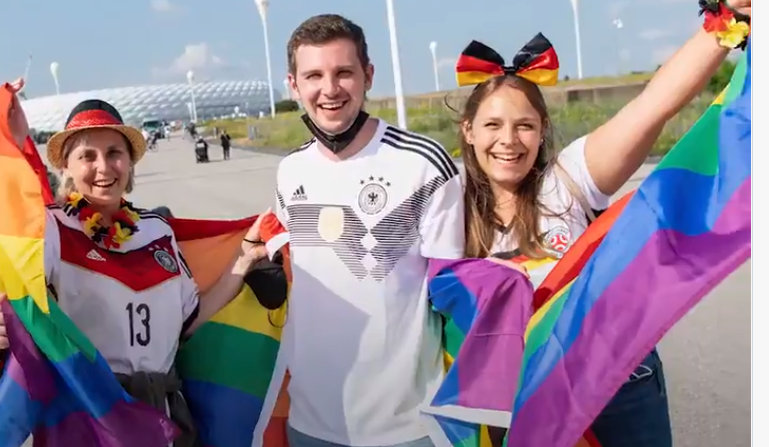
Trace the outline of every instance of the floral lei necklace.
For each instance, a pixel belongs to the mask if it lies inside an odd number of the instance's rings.
[[[103,244],[107,249],[118,248],[139,231],[137,223],[141,218],[130,203],[121,198],[120,210],[112,216],[112,225],[108,227],[103,224],[103,215],[89,206],[90,204],[82,194],[75,192],[69,195],[64,211],[71,216],[77,216],[78,220],[82,223],[85,234],[90,237],[93,242]]]

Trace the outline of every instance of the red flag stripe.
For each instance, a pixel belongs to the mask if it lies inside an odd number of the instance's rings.
[[[542,70],[559,70],[559,63],[557,55],[554,48],[550,47],[543,53],[536,58],[533,62],[519,70],[518,73],[524,73],[530,71],[541,69]]]

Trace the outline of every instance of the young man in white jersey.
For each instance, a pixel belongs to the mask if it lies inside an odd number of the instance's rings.
[[[439,318],[431,313],[427,298],[427,258],[461,259],[464,252],[464,217],[461,180],[458,170],[442,146],[429,138],[388,125],[363,111],[365,97],[372,84],[374,69],[369,60],[364,33],[360,27],[339,15],[322,15],[309,18],[295,30],[288,44],[289,83],[307,113],[302,119],[315,137],[281,161],[278,169],[276,214],[290,233],[293,279],[289,320],[283,339],[291,378],[288,391],[292,402],[288,421],[290,447],[376,446],[381,447],[432,447],[420,415],[421,404],[431,397],[443,376]]]

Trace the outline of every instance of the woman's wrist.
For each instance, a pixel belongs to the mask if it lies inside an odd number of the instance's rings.
[[[256,261],[249,256],[245,255],[240,255],[235,261],[231,270],[231,273],[234,275],[244,277],[250,271],[252,267],[255,262]]]
[[[741,13],[733,6],[739,3],[739,0],[699,0],[700,15],[704,16],[704,22],[702,27],[705,32],[712,35],[719,45],[729,50],[736,49],[745,49],[750,31],[750,16]]]

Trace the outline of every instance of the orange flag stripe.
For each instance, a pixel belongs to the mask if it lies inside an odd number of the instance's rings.
[[[537,310],[576,277],[584,266],[584,260],[590,258],[600,244],[610,228],[636,191],[632,191],[613,204],[592,223],[584,234],[577,239],[572,247],[568,250],[564,256],[555,266],[535,292],[534,299],[534,309]]]

